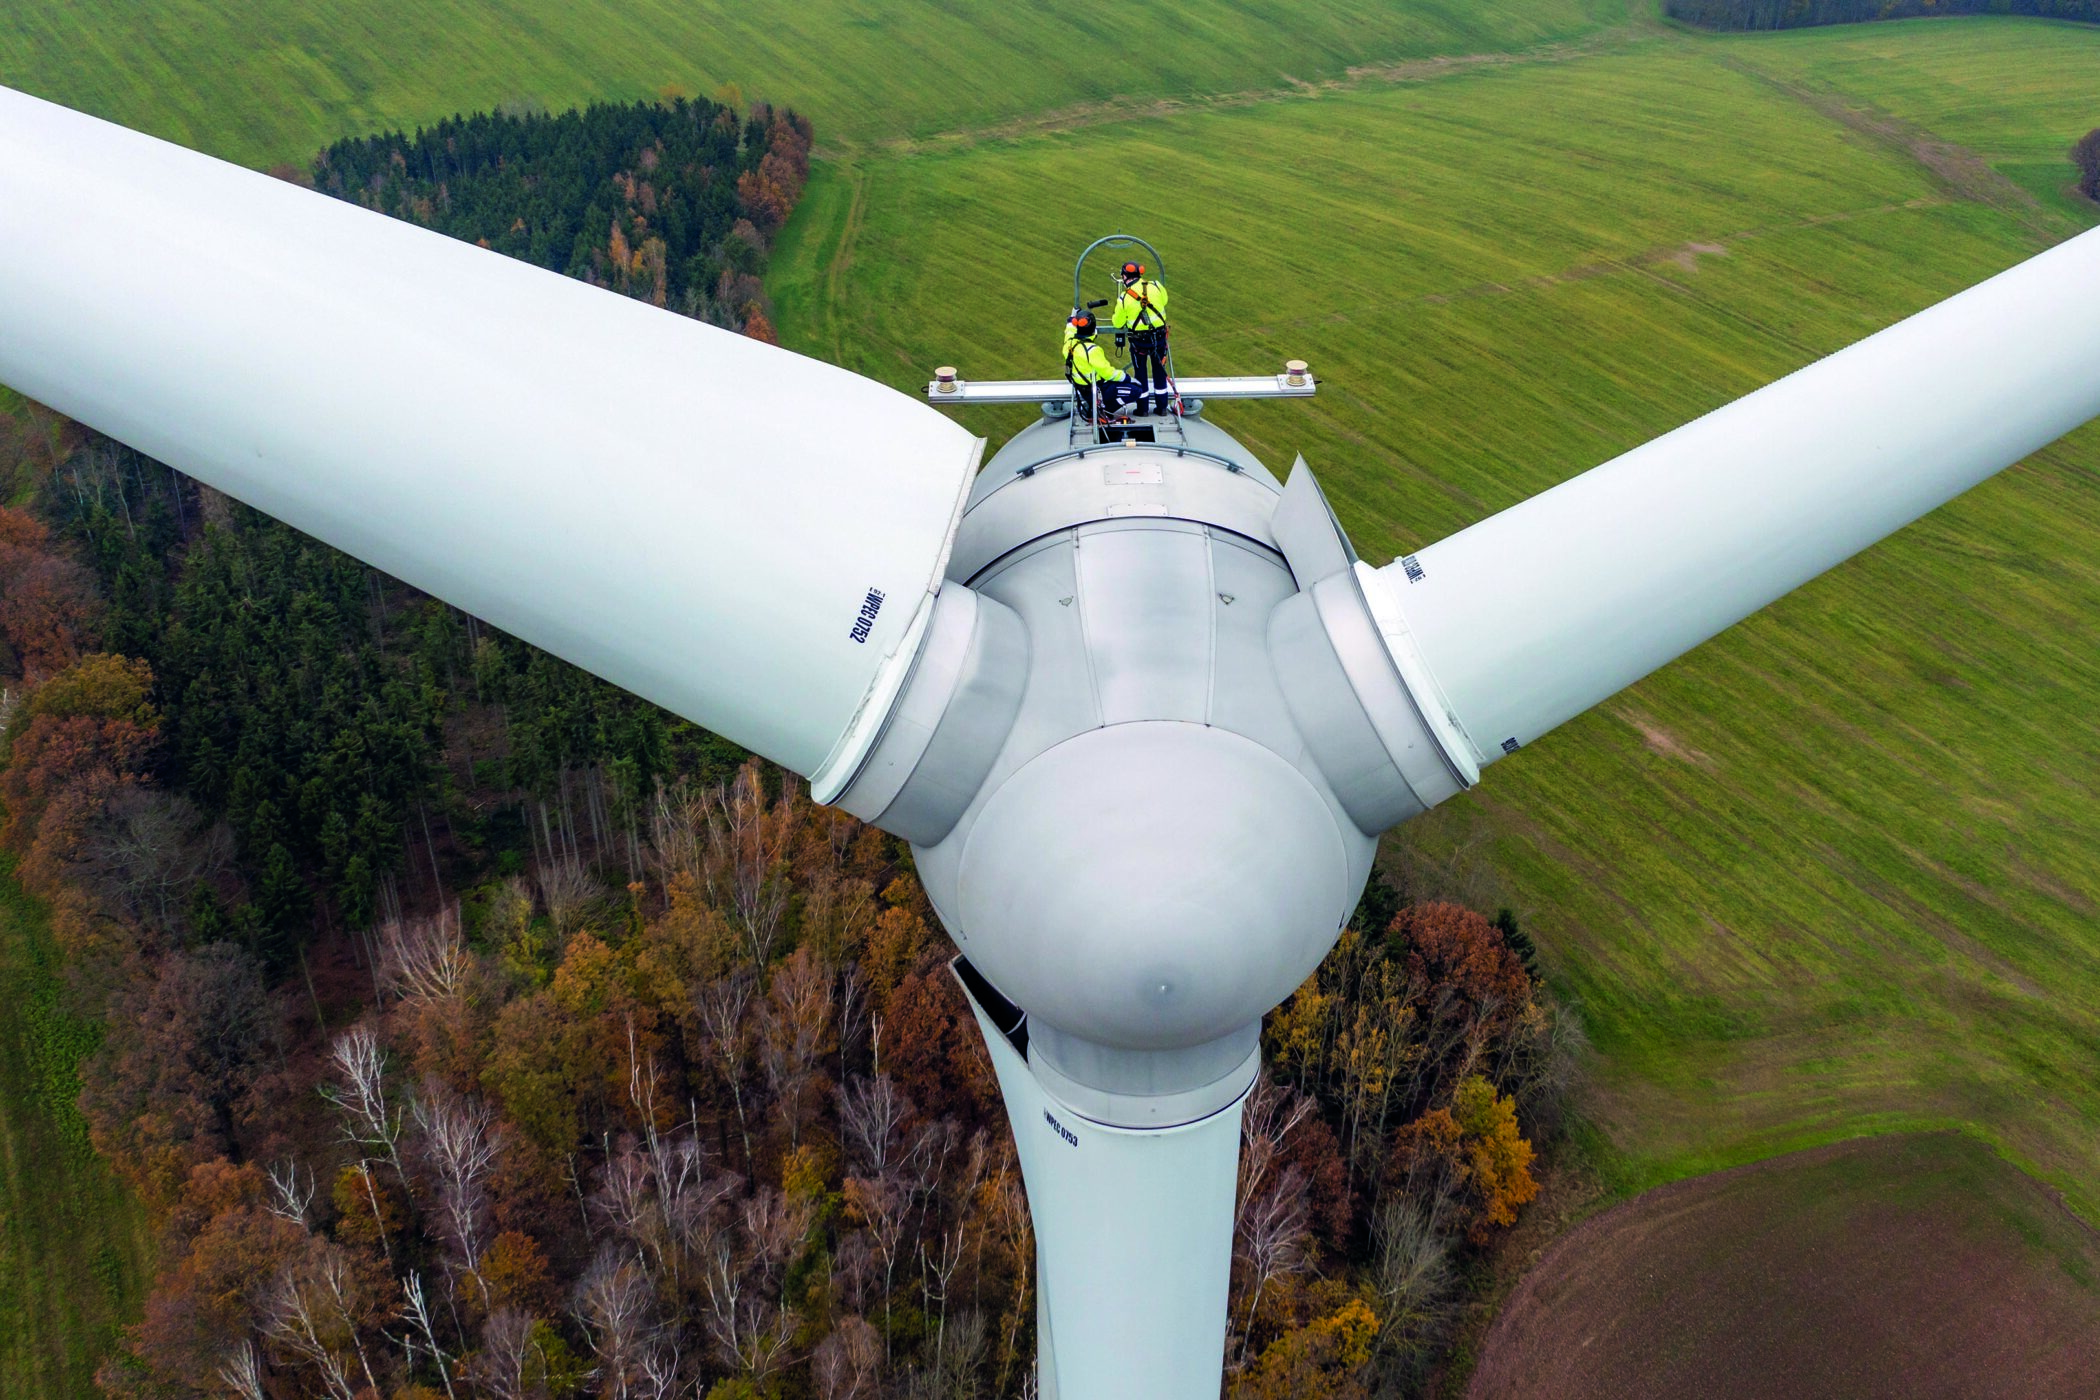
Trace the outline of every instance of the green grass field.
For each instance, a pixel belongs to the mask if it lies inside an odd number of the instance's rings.
[[[2050,210],[2090,221],[2092,207],[2075,200],[2073,172],[2064,155],[2069,146],[2100,123],[2100,73],[2095,66],[2092,26],[1979,17],[1959,20],[1877,25],[1713,41],[1715,54],[1811,92],[1829,92],[1973,151],[1998,172]]]
[[[1883,103],[1919,128],[1974,134],[1989,155],[2044,151],[2083,101],[2100,124],[2100,32],[2014,23],[1976,29],[1991,66],[2046,86],[2027,129],[2011,103],[1986,120],[1958,87],[1936,93],[1916,73],[1965,31],[1955,24],[1724,40],[1654,29],[1599,50],[1247,108],[1039,134],[952,151],[865,155],[824,167],[775,269],[790,341],[909,388],[944,361],[977,378],[1042,373],[1050,362],[1076,244],[1093,231],[1129,225],[1161,245],[1175,280],[1183,371],[1258,370],[1301,355],[1326,376],[1316,403],[1240,406],[1216,415],[1280,467],[1303,450],[1365,554],[1380,558],[1442,536],[2036,252],[2072,210],[2035,208],[1913,151],[1913,136],[1845,121],[1802,85],[1862,44],[1923,47],[1880,93],[1869,62],[1842,71],[1850,101]],[[1617,1191],[1819,1141],[1894,1127],[1970,1124],[2100,1217],[2100,653],[2100,431],[2087,429],[1490,772],[1481,788],[1398,837],[1456,892],[1520,909],[1602,1051],[1587,1102],[1593,1153]]]
[[[43,911],[15,885],[10,867],[0,869],[0,1113],[0,1330],[0,1395],[47,1400],[94,1397],[93,1372],[114,1341],[118,1324],[135,1318],[150,1267],[152,1245],[140,1209],[93,1151],[76,1102],[79,1060],[94,1047],[95,1029],[68,1016],[60,1006],[54,949]]]
[[[875,0],[248,0],[12,0],[0,14],[0,82],[251,165],[304,160],[335,139],[523,100],[560,108],[595,98],[629,100],[673,89],[705,95],[723,81],[809,112],[828,146],[973,128],[1053,109],[1279,88],[1341,77],[1352,67],[1438,55],[1514,49],[1568,40],[1625,18],[1626,0],[1325,0],[1282,6],[1255,0],[1175,0],[1139,5],[1090,0],[1012,0],[1008,3],[885,3]]]

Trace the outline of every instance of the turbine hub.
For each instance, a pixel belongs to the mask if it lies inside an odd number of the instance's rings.
[[[958,864],[959,927],[968,956],[996,986],[1042,1021],[1094,1043],[1133,1051],[1182,1049],[1212,1042],[1257,1022],[1312,972],[1350,911],[1358,885],[1333,809],[1304,774],[1265,747],[1230,731],[1187,722],[1147,721],[1091,729],[1046,750],[1008,777],[977,816]]]

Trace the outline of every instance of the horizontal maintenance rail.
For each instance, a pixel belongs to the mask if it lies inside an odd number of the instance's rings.
[[[1064,379],[971,382],[958,377],[950,367],[942,367],[926,387],[928,401],[937,405],[960,404],[1025,403],[1070,399],[1073,387]],[[1181,398],[1217,399],[1298,398],[1313,396],[1317,387],[1315,377],[1299,362],[1293,362],[1282,374],[1245,376],[1182,377],[1173,382]]]

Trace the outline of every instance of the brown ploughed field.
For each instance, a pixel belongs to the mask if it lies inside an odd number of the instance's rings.
[[[2054,1193],[1970,1138],[1935,1134],[1855,1140],[1660,1187],[1585,1223],[1549,1249],[1512,1294],[1485,1342],[1469,1400],[1822,1400],[1840,1398],[2091,1400],[2100,1396],[2100,1236],[2063,1209]]]

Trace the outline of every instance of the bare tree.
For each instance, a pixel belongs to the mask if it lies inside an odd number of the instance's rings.
[[[744,1082],[749,1058],[749,1041],[744,1019],[756,989],[756,976],[747,969],[741,969],[703,983],[695,997],[695,1011],[707,1055],[731,1092],[743,1147],[743,1159],[747,1167],[753,1158],[746,1107]]]
[[[815,1204],[766,1187],[745,1200],[734,1219],[718,1219],[705,1235],[700,1253],[701,1322],[720,1360],[762,1379],[785,1364],[800,1317],[780,1302],[780,1286],[787,1266],[807,1238],[815,1219]]]
[[[1013,1262],[1014,1296],[1006,1314],[1000,1369],[994,1381],[994,1394],[1005,1394],[1011,1366],[1016,1363],[1020,1330],[1033,1315],[1032,1297],[1035,1275],[1034,1236],[1013,1146],[1002,1142],[997,1171],[987,1198],[987,1229]]]
[[[751,1247],[752,1262],[765,1277],[777,1280],[807,1239],[815,1217],[815,1204],[804,1197],[791,1197],[771,1187],[762,1187],[742,1203],[740,1214],[742,1226]]]
[[[478,1100],[460,1097],[440,1082],[429,1078],[412,1101],[412,1112],[420,1134],[420,1151],[430,1165],[437,1182],[437,1209],[439,1229],[469,1272],[479,1275],[487,1208],[487,1181],[498,1147],[492,1112]]]
[[[411,1270],[403,1287],[404,1313],[414,1328],[424,1338],[424,1345],[437,1367],[448,1398],[454,1396],[450,1360],[436,1338],[421,1274]]]
[[[385,1089],[384,1054],[370,1025],[361,1022],[335,1039],[330,1051],[338,1083],[323,1090],[345,1115],[345,1139],[366,1154],[376,1153],[401,1172],[402,1166],[399,1150],[402,1122],[400,1111],[388,1105]]]
[[[300,1184],[298,1167],[295,1162],[283,1161],[271,1165],[266,1172],[269,1189],[263,1204],[270,1212],[303,1228],[308,1224],[307,1217],[317,1188],[310,1171],[304,1183]]]
[[[392,921],[383,925],[378,936],[382,982],[390,991],[408,1001],[433,1001],[453,998],[464,990],[472,967],[472,957],[465,944],[456,906],[431,917]]]
[[[865,980],[857,963],[849,963],[841,976],[837,999],[837,1053],[839,1068],[839,1083],[846,1079],[846,1067],[869,1039],[873,1028],[873,1014],[869,1002]]]
[[[983,1315],[973,1310],[957,1315],[952,1330],[952,1335],[945,1346],[937,1351],[930,1364],[909,1375],[902,1392],[903,1400],[963,1400],[979,1393],[975,1374],[981,1362],[985,1337]]]
[[[1278,1170],[1283,1139],[1313,1110],[1310,1099],[1271,1080],[1265,1071],[1259,1075],[1244,1108],[1241,1156],[1236,1193],[1234,1234],[1235,1310],[1239,1315],[1240,1347],[1235,1365],[1244,1366],[1260,1307],[1269,1287],[1284,1278],[1299,1274],[1311,1265],[1310,1191],[1304,1172],[1293,1164]]]
[[[126,784],[113,792],[85,846],[87,877],[145,923],[164,932],[176,929],[186,899],[199,880],[210,881],[230,866],[234,854],[231,832],[221,823],[214,823],[185,797],[157,788]]]
[[[682,1389],[686,1376],[685,1359],[674,1334],[665,1333],[659,1335],[645,1348],[637,1366],[633,1386],[637,1400],[670,1400]]]
[[[265,1400],[262,1357],[253,1341],[244,1339],[224,1354],[218,1373],[221,1383],[239,1400]]]
[[[817,1064],[832,1026],[833,1002],[831,974],[807,948],[799,949],[774,973],[768,996],[759,1004],[757,1018],[758,1062],[775,1099],[777,1115],[787,1126],[791,1145],[799,1143],[801,1133],[817,1115],[820,1092]]]
[[[352,1380],[352,1360],[363,1375],[365,1387],[378,1391],[358,1328],[366,1307],[341,1249],[320,1247],[282,1267],[262,1296],[260,1314],[263,1334],[298,1363],[314,1369],[332,1400],[353,1400],[360,1389]]]
[[[566,935],[577,927],[601,895],[598,882],[580,860],[572,856],[563,856],[540,864],[534,869],[534,878],[551,922],[559,933]]]
[[[870,1176],[880,1176],[892,1166],[900,1145],[903,1126],[914,1113],[912,1102],[887,1075],[879,1073],[853,1080],[837,1091],[840,1125],[850,1162]]]
[[[618,1234],[637,1246],[647,1247],[657,1255],[660,1267],[665,1240],[649,1165],[635,1138],[624,1134],[616,1150],[600,1169],[597,1185],[589,1199],[590,1208]]]
[[[762,1378],[784,1364],[799,1318],[768,1294],[763,1276],[747,1269],[737,1247],[735,1231],[726,1225],[714,1229],[701,1254],[701,1321],[722,1362]]]
[[[624,1398],[634,1393],[634,1384],[657,1331],[654,1306],[654,1286],[642,1264],[629,1253],[609,1245],[596,1255],[576,1285],[574,1311],[589,1337],[600,1364],[598,1374],[601,1395]]]
[[[500,1308],[491,1314],[482,1328],[480,1349],[461,1370],[466,1381],[496,1400],[532,1400],[545,1394],[544,1386],[535,1383],[530,1370],[537,1349],[532,1334],[535,1318],[516,1308]]]
[[[1240,1209],[1234,1237],[1234,1259],[1243,1266],[1242,1286],[1237,1290],[1245,1300],[1241,1318],[1240,1366],[1247,1361],[1247,1350],[1267,1289],[1278,1281],[1304,1272],[1310,1262],[1309,1200],[1306,1181],[1302,1170],[1293,1164],[1274,1177],[1270,1185]]]
[[[729,1173],[706,1173],[699,1141],[688,1132],[661,1144],[652,1152],[650,1163],[665,1229],[677,1248],[672,1254],[674,1284],[679,1275],[679,1257],[700,1252],[718,1208],[741,1188],[741,1179]]]
[[[1371,1221],[1375,1264],[1371,1276],[1373,1304],[1378,1316],[1377,1348],[1381,1355],[1413,1363],[1426,1345],[1439,1336],[1451,1316],[1451,1293],[1455,1277],[1450,1258],[1452,1246],[1449,1236],[1439,1229],[1434,1212],[1412,1197],[1396,1191],[1381,1205]]]
[[[874,1286],[879,1263],[867,1229],[854,1229],[840,1235],[832,1262],[830,1288],[833,1295],[845,1301],[853,1311],[866,1315],[879,1300]]]
[[[898,1265],[902,1260],[911,1195],[910,1187],[895,1171],[871,1178],[847,1178],[844,1184],[845,1201],[866,1228],[861,1232],[882,1268],[883,1279],[881,1296],[884,1312],[885,1361],[888,1357],[891,1302]]]
[[[962,1170],[945,1184],[938,1195],[952,1205],[952,1217],[934,1231],[930,1245],[923,1238],[920,1245],[922,1289],[927,1307],[936,1316],[935,1369],[945,1367],[947,1357],[950,1290],[963,1261],[980,1252],[986,1223],[976,1205],[977,1188],[983,1181],[989,1158],[989,1139],[982,1129],[973,1134]],[[977,1341],[983,1337],[980,1317]]]
[[[786,866],[795,831],[794,777],[782,773],[782,791],[777,802],[766,802],[759,764],[752,762],[741,768],[732,782],[718,789],[709,800],[706,848],[702,867],[710,902],[728,911],[742,933],[754,965],[764,968],[785,920],[790,892]]]
[[[650,821],[650,842],[659,876],[667,886],[673,878],[683,875],[697,881],[703,881],[709,804],[705,796],[695,793],[689,784],[682,781],[673,786],[659,787],[651,804]]]
[[[859,1315],[849,1315],[840,1321],[817,1347],[812,1355],[812,1377],[816,1385],[819,1400],[867,1400],[874,1395],[877,1369],[882,1359],[882,1343],[873,1326]]]

